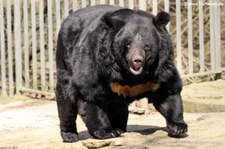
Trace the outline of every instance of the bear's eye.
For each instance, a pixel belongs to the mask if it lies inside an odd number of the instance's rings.
[[[130,49],[132,45],[129,41],[128,43],[127,41],[126,46],[129,50]]]
[[[144,49],[145,50],[147,51],[150,50],[150,45],[149,44],[145,44]]]

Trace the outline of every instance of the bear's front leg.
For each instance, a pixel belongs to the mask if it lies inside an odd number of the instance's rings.
[[[187,132],[188,125],[184,122],[183,117],[183,108],[182,101],[179,89],[178,92],[176,92],[172,93],[167,91],[169,90],[163,87],[162,88],[157,91],[156,91],[155,95],[153,99],[153,103],[155,107],[165,118],[167,123],[167,127],[169,131],[169,136],[173,136],[175,137],[185,133],[186,132]]]
[[[175,136],[187,132],[187,124],[184,122],[183,117],[183,109],[182,102],[180,94],[175,94],[177,95],[170,95],[158,97],[161,98],[158,102],[157,100],[154,102],[153,103],[155,107],[165,118],[167,123],[167,127],[169,130],[169,135],[171,136]]]
[[[107,106],[108,106],[106,102],[100,102],[102,101],[96,102],[88,102],[80,100],[78,103],[79,110],[78,110],[80,115],[82,118],[82,119],[86,125],[90,134],[95,138],[100,139],[105,139],[112,138],[120,136],[123,132],[122,130],[114,128],[111,127],[110,122],[107,115]]]

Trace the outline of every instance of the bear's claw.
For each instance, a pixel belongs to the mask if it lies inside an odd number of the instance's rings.
[[[123,133],[125,133],[123,131],[119,129],[115,129],[111,128],[112,129],[103,129],[95,131],[92,135],[94,138],[99,139],[103,139],[114,138],[119,136]]]
[[[63,139],[63,142],[77,142],[78,140],[78,134],[74,133],[61,131],[61,135]]]
[[[186,124],[182,122],[172,122],[174,123],[169,123],[167,126],[168,130],[169,128],[168,132],[169,136],[174,137],[183,137],[180,135],[183,135],[186,131],[187,133],[188,128],[187,124]]]

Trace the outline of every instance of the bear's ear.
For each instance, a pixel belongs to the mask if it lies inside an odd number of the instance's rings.
[[[105,24],[109,27],[114,29],[115,30],[121,29],[125,24],[126,21],[129,17],[129,13],[131,13],[131,10],[127,9],[121,9],[119,10],[118,10],[114,12],[105,14],[103,17],[103,22],[105,22]]]
[[[108,27],[117,29],[122,27],[124,25],[124,21],[122,20],[120,16],[115,16],[108,14],[106,16],[105,14],[104,20],[103,20],[106,24]]]
[[[155,18],[155,24],[159,26],[166,26],[170,20],[170,16],[167,12],[163,11],[162,11],[158,13]]]

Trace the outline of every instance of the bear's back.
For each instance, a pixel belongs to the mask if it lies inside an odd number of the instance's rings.
[[[96,22],[99,22],[99,20],[102,16],[108,12],[116,11],[117,10],[122,9],[119,7],[117,7],[109,5],[96,5],[98,6],[88,7],[84,8],[70,13],[70,14],[67,19],[77,21],[82,23],[82,28],[86,28],[88,26],[92,26],[90,25]]]

